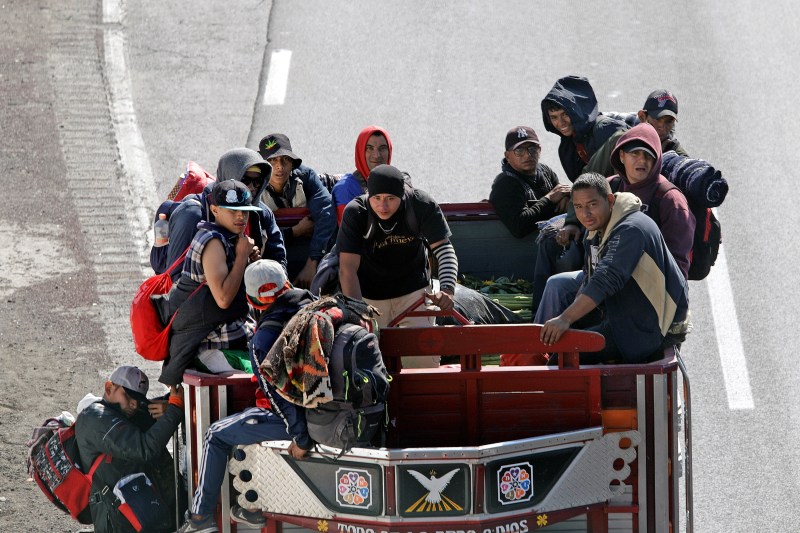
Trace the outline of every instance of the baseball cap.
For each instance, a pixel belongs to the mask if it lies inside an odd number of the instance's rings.
[[[146,403],[148,401],[146,395],[149,389],[149,380],[145,373],[138,368],[134,366],[123,365],[115,369],[112,373],[109,379],[112,383],[123,387],[128,395],[140,402]]]
[[[292,159],[294,168],[298,168],[303,161],[292,152],[291,143],[287,136],[279,133],[264,136],[259,143],[259,152],[265,160],[280,156],[286,156]]]
[[[246,269],[244,275],[245,288],[247,295],[251,298],[266,299],[273,298],[279,294],[284,288],[288,280],[285,270],[279,263],[273,260],[261,259],[250,264]]]
[[[648,144],[641,140],[637,139],[627,143],[620,148],[627,153],[638,151],[642,151],[648,154],[654,159],[656,159],[656,156],[652,148]]]
[[[657,118],[667,115],[677,118],[678,108],[677,98],[669,91],[665,90],[656,90],[651,93],[646,100],[643,108],[650,117]]]
[[[210,197],[212,204],[228,209],[237,210],[258,211],[262,208],[251,204],[253,197],[246,185],[239,181],[233,180],[226,180],[215,183],[211,191]]]
[[[505,145],[506,152],[507,151],[513,150],[524,143],[531,142],[540,145],[540,142],[538,136],[532,128],[525,126],[519,126],[509,130],[506,136]]]

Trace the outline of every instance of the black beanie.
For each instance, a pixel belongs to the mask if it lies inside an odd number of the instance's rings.
[[[404,195],[404,188],[405,180],[403,174],[393,166],[384,164],[376,167],[371,171],[367,181],[368,194],[370,197],[380,194],[390,194],[398,197],[402,199]]]

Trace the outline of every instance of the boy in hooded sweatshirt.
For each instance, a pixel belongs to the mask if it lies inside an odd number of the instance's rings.
[[[558,152],[564,172],[572,183],[582,172],[597,172],[607,177],[615,172],[609,161],[609,155],[617,140],[630,127],[624,121],[601,114],[594,91],[586,77],[568,76],[559,79],[541,102],[541,106],[545,128],[561,137]],[[533,286],[532,309],[535,313],[543,296],[546,282],[552,275],[563,271],[559,259],[572,240],[579,241],[581,230],[569,203],[567,211],[568,215],[563,227],[554,238],[545,239],[540,245],[537,254]],[[565,255],[568,258],[581,256],[577,253],[573,256]],[[577,263],[568,266],[577,267]]]
[[[687,200],[683,193],[661,174],[662,158],[661,144],[658,132],[649,124],[643,123],[635,126],[620,137],[610,157],[610,162],[617,172],[609,181],[614,192],[629,192],[635,194],[642,202],[642,209],[659,227],[669,250],[686,278],[688,277],[696,220],[689,208]]]
[[[383,164],[391,164],[392,150],[392,144],[387,132],[378,126],[368,126],[362,130],[358,136],[355,148],[355,158],[356,170],[352,173],[344,175],[336,184],[332,190],[333,205],[336,212],[337,221],[340,225],[346,205],[355,198],[367,192],[367,179],[372,169]]]
[[[607,343],[601,352],[581,354],[581,364],[617,362],[644,363],[658,355],[668,334],[679,335],[688,332],[688,285],[654,221],[641,212],[641,201],[631,193],[612,193],[608,181],[596,173],[586,173],[573,184],[572,193],[576,214],[587,231],[585,239],[586,262],[584,283],[575,301],[560,314],[546,322],[541,329],[540,340],[546,345],[553,345],[572,324],[588,315],[600,305],[604,309],[599,323],[585,329],[603,334]]]
[[[271,176],[271,167],[258,152],[245,148],[235,148],[226,152],[220,157],[216,173],[217,182],[228,180],[237,180],[247,185],[250,191],[253,205],[262,208],[250,214],[246,230],[247,235],[253,239],[260,252],[259,258],[276,260],[286,268],[287,263],[286,252],[281,232],[270,209],[259,200]],[[201,194],[188,195],[169,213],[169,239],[165,268],[174,263],[189,246],[201,221],[213,221],[214,217],[209,208],[208,196],[213,186],[212,182]],[[177,281],[181,272],[179,268],[172,273],[173,281]],[[159,273],[154,264],[153,269]]]

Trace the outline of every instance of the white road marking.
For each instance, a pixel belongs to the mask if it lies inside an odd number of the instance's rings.
[[[149,274],[149,260],[147,253],[152,237],[150,230],[154,210],[158,204],[156,184],[147,152],[136,118],[132,95],[130,78],[125,59],[125,42],[122,25],[122,19],[124,11],[124,0],[103,0],[104,42],[104,68],[108,81],[110,100],[110,108],[120,154],[120,163],[123,170],[131,202],[131,212],[129,218],[131,233],[139,251],[144,275]]]
[[[754,408],[754,404],[747,367],[730,280],[724,246],[720,246],[719,252],[716,262],[707,278],[708,288],[715,327],[718,348],[729,406],[730,410],[746,410]]]
[[[283,105],[285,100],[292,53],[291,50],[275,50],[272,54],[268,71],[267,79],[263,99],[263,105]]]

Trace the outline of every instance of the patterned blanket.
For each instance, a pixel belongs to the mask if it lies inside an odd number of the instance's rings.
[[[287,324],[259,368],[261,375],[274,386],[278,393],[288,401],[305,408],[314,408],[333,399],[327,363],[333,346],[335,332],[342,323],[352,323],[367,327],[375,312],[374,308],[361,301],[338,294],[331,297],[324,297],[300,310]]]

